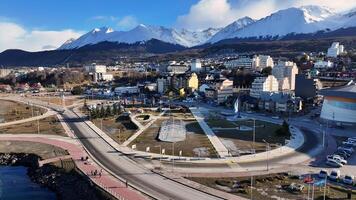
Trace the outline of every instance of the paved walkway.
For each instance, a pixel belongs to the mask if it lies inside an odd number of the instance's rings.
[[[44,143],[62,148],[68,151],[68,152],[73,159],[78,169],[88,176],[93,182],[99,186],[118,199],[122,200],[127,199],[136,199],[134,200],[147,199],[142,194],[130,188],[127,188],[125,184],[112,176],[111,174],[107,173],[92,160],[82,161],[81,158],[89,157],[85,150],[79,144],[75,144],[59,140],[52,139],[43,137],[38,137],[35,135],[32,137],[20,137],[16,135],[0,135],[0,141],[23,141]],[[97,175],[93,175],[93,171],[102,172],[101,176]]]
[[[67,159],[71,159],[73,157],[70,155],[63,155],[65,156],[60,156],[52,158],[51,158],[44,160],[40,160],[38,163],[40,167],[44,165],[45,164],[46,164],[59,161]]]
[[[191,107],[188,109],[190,109],[193,115],[207,136],[211,143],[214,147],[218,154],[221,158],[228,157],[230,156],[229,151],[224,145],[221,141],[215,134],[212,130],[207,124],[204,120],[204,116],[200,111],[200,109],[205,109],[203,108],[199,108],[199,110],[195,107]]]
[[[53,111],[49,110],[47,112],[41,115],[36,116],[24,119],[13,121],[8,122],[0,123],[0,127],[13,125],[18,124],[29,122],[42,119],[57,114]]]
[[[144,131],[160,118],[161,116],[165,114],[166,111],[161,112],[157,117],[156,117],[152,119],[149,123],[142,127],[134,134],[121,145],[126,146],[128,145],[133,141]]]

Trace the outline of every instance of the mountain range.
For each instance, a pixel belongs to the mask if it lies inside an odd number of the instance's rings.
[[[199,31],[193,31],[185,29],[181,29],[169,28],[161,26],[154,26],[141,24],[129,31],[115,31],[111,28],[104,27],[100,28],[96,28],[76,39],[70,39],[58,49],[74,49],[83,47],[83,46],[96,44],[104,41],[120,43],[126,43],[130,44],[138,42],[147,41],[151,39],[157,39],[161,41],[186,47],[192,47],[210,43],[214,44],[222,40],[237,38],[282,38],[287,35],[294,34],[299,34],[314,33],[320,31],[333,31],[341,28],[356,27],[356,9],[352,10],[346,13],[336,13],[329,8],[311,5],[296,8],[294,7],[278,11],[264,18],[257,20],[247,17],[239,19],[223,28],[211,28]]]

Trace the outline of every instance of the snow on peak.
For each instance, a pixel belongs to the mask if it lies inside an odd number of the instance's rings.
[[[299,8],[299,9],[303,11],[305,19],[306,19],[307,23],[311,23],[318,22],[324,20],[329,17],[336,14],[330,9],[331,8],[318,6],[312,5],[308,5],[310,6],[303,6]]]
[[[260,37],[264,38],[271,37],[281,37],[288,34],[311,33],[322,30],[335,30],[339,28],[356,27],[356,10],[354,9],[342,14],[337,13],[326,7],[311,5],[306,6],[289,8],[275,12],[259,20],[255,20],[249,17],[244,17],[237,20],[222,29],[216,28],[211,28],[204,30],[195,31],[184,29],[167,28],[162,26],[157,26],[140,24],[131,30],[127,31],[116,31],[107,27],[96,28],[75,40],[70,40],[64,43],[59,49],[68,49],[79,48],[86,45],[94,44],[105,41],[124,43],[132,43],[146,41],[151,39],[155,39],[174,44],[178,44],[183,46],[190,47],[203,44],[207,42],[214,43],[224,39],[237,38],[241,38]]]
[[[238,31],[255,22],[256,21],[249,17],[244,17],[242,18],[237,20],[227,26],[215,34],[208,42],[216,42],[222,40],[222,39],[233,38],[235,33]]]

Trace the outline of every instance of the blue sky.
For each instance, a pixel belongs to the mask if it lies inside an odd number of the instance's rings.
[[[41,29],[61,30],[64,29],[87,30],[102,26],[111,26],[115,29],[126,29],[131,27],[121,27],[118,22],[128,16],[135,19],[137,23],[171,26],[175,23],[177,16],[182,15],[188,12],[191,5],[195,4],[199,0],[155,0],[151,1],[147,0],[63,0],[56,1],[52,0],[1,0],[0,7],[0,15],[9,19],[26,27],[31,27]]]
[[[94,28],[105,26],[111,27],[115,30],[128,30],[140,24],[155,25],[178,28],[186,28],[192,30],[200,30],[213,27],[216,28],[225,26],[242,17],[248,16],[257,19],[264,17],[278,10],[293,7],[297,7],[305,5],[313,5],[326,6],[337,11],[342,11],[356,7],[356,0],[0,0],[0,52],[7,49],[22,49],[30,51],[36,51],[54,49],[58,47],[69,39],[78,37]]]

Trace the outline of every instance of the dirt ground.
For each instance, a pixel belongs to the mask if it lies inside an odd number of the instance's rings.
[[[120,144],[124,142],[125,141],[137,131],[136,129],[127,129],[122,123],[118,122],[116,122],[116,117],[110,117],[106,118],[102,119],[104,120],[98,119],[93,119],[92,121],[97,127],[101,129],[114,139],[114,140]]]
[[[179,151],[182,151],[182,156],[196,156],[207,157],[216,157],[217,155],[214,148],[196,120],[183,120],[186,124],[187,136],[185,141],[174,143],[174,149],[175,155],[179,155]],[[150,147],[150,152],[159,153],[160,150],[159,145],[163,150],[164,148],[167,155],[172,155],[173,143],[160,141],[158,140],[158,136],[161,124],[165,119],[159,119],[148,128],[129,145],[131,148],[131,145],[136,144],[138,150],[145,151],[146,147]]]
[[[41,100],[41,101],[51,103],[58,105],[63,105],[63,101],[61,97],[57,96],[50,97],[48,96],[38,97],[40,96],[34,96],[30,98]],[[80,100],[80,98],[76,96],[72,97],[73,96],[66,96],[64,102],[65,106],[69,106],[74,104],[76,102]]]
[[[253,127],[254,125],[252,120],[248,120],[233,122],[220,118],[210,118],[206,120],[208,125],[212,128],[214,132],[223,142],[227,146],[232,146],[230,149],[234,155],[234,151],[250,151],[253,147]],[[256,120],[255,144],[254,148],[257,152],[261,152],[266,150],[266,144],[262,141],[264,140],[270,143],[272,149],[281,145],[284,145],[286,139],[290,138],[286,136],[279,136],[274,132],[282,126],[275,124],[267,122],[261,121]],[[250,130],[244,131],[236,129],[241,126],[244,126],[252,129]]]
[[[46,144],[33,142],[12,141],[0,141],[0,152],[3,153],[24,153],[35,154],[39,156],[43,159],[47,159],[64,155],[68,155],[68,151],[61,149],[61,148]]]
[[[32,117],[32,115],[42,114],[46,111],[45,109],[34,106],[33,107],[29,105],[17,102],[4,100],[0,100],[0,123],[3,122],[7,122],[19,120],[27,118]]]
[[[61,124],[58,119],[54,116],[51,116],[46,118],[20,124],[12,125],[8,126],[0,127],[0,134],[38,134],[38,121],[39,123],[39,133],[41,134],[58,135],[63,136],[67,136]]]
[[[313,186],[306,183],[304,183],[303,177],[296,176],[285,174],[272,174],[270,175],[253,177],[252,180],[253,187],[251,193],[251,177],[247,177],[241,178],[237,177],[227,178],[213,178],[191,177],[187,178],[189,179],[207,186],[230,193],[250,199],[252,193],[252,199],[257,200],[268,200],[283,199],[287,200],[300,199],[307,199],[308,191],[309,188],[309,198],[311,198],[312,190]],[[347,199],[347,191],[341,187],[334,184],[328,184],[326,188],[326,193],[327,199]],[[323,199],[324,189],[324,184],[323,180],[316,178],[314,183],[318,183],[314,187],[314,199]],[[304,189],[300,192],[292,191],[287,187],[293,183],[300,184],[304,185]],[[353,191],[353,198],[351,199],[356,199],[356,191]]]

